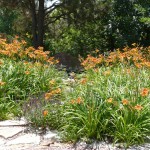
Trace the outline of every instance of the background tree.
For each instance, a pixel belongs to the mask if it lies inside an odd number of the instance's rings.
[[[74,55],[78,55],[79,54],[83,56],[91,52],[92,50],[99,49],[102,53],[106,51],[113,50],[119,47],[129,46],[133,43],[138,43],[144,46],[149,45],[150,41],[150,10],[149,8],[150,4],[150,0],[106,0],[108,1],[100,0],[44,0],[1,0],[0,4],[3,8],[7,6],[7,10],[8,14],[1,13],[1,24],[3,21],[3,26],[1,25],[1,32],[3,28],[5,33],[10,34],[14,33],[24,35],[28,33],[32,39],[32,43],[35,48],[39,46],[43,46],[47,49],[53,51],[53,54],[62,51],[68,52]],[[7,21],[8,15],[14,14],[13,11],[17,12],[17,16],[11,17],[11,19]],[[5,24],[9,25],[7,32],[4,23]],[[3,17],[7,20],[2,21]],[[9,27],[12,27],[11,32]],[[10,20],[14,18],[14,20]]]
[[[114,45],[114,48],[126,46],[124,45],[130,45],[133,43],[138,43],[146,46],[150,41],[149,33],[150,27],[148,22],[149,18],[150,10],[148,6],[150,6],[150,1],[146,0],[147,1],[135,0],[113,0],[112,3],[112,10],[110,13],[110,23],[111,29],[109,35],[111,35],[110,38],[111,41],[115,41],[110,45]]]
[[[16,12],[9,9],[5,7],[6,8],[2,7],[0,9],[0,33],[4,33],[9,35],[13,34],[14,30],[13,31],[13,26],[15,19],[17,15],[17,13]]]
[[[50,35],[47,36],[52,39],[48,42],[50,42],[50,46],[56,50],[57,51],[65,51],[75,55],[79,54],[84,55],[97,48],[101,50],[102,51],[104,51],[108,49],[108,40],[104,37],[106,37],[106,34],[107,26],[109,18],[108,19],[109,12],[111,8],[111,4],[110,1],[105,2],[100,0],[92,1],[94,0],[80,0],[76,1],[66,0],[65,3],[64,7],[60,7],[62,8],[58,11],[62,11],[65,15],[65,16],[61,18],[61,20],[49,25],[49,29],[53,30],[54,28],[57,29],[57,33]]]
[[[25,12],[28,12],[31,18],[32,25],[32,29],[33,45],[36,49],[39,46],[44,46],[43,44],[45,29],[44,31],[45,25],[45,19],[48,14],[53,12],[54,10],[62,5],[62,3],[58,2],[53,3],[50,7],[47,8],[46,2],[48,1],[44,0],[19,0],[21,1],[16,0],[12,1],[13,0],[9,0],[7,1],[3,1],[0,3],[4,6],[9,6],[11,8],[16,8],[16,9],[21,7]],[[59,20],[59,17],[58,18]]]

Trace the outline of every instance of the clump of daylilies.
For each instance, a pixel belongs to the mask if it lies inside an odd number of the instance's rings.
[[[85,60],[82,60],[82,64],[86,70],[93,68],[97,68],[98,66],[103,65],[107,66],[114,65],[118,63],[122,63],[128,65],[134,64],[137,68],[140,68],[144,66],[149,67],[150,67],[150,46],[145,48],[143,47],[139,47],[137,44],[133,43],[131,48],[129,47],[125,47],[125,48],[121,50],[122,49],[117,49],[116,51],[112,52],[110,52],[108,56],[101,55],[103,54],[98,55],[99,51],[97,50],[94,52],[97,53],[97,56],[95,57],[89,54]]]
[[[125,99],[124,98],[121,102],[122,105],[124,106],[128,106],[131,110],[135,110],[140,111],[143,109],[143,106],[139,104],[137,104],[134,106],[131,105],[129,100]],[[106,100],[107,103],[112,104],[115,106],[116,106],[118,102],[114,100],[112,99],[114,98],[110,98]]]
[[[56,89],[46,93],[45,96],[45,100],[47,100],[51,98],[56,95],[60,94],[61,93],[61,89],[59,88]]]
[[[77,139],[80,138],[84,138],[105,139],[109,138],[115,143],[119,142],[126,143],[126,146],[139,143],[144,141],[147,135],[149,135],[149,126],[150,122],[149,117],[149,95],[150,91],[149,82],[149,68],[150,60],[148,56],[150,52],[150,47],[146,48],[135,47],[135,44],[133,48],[126,48],[123,50],[118,50],[115,52],[111,52],[108,56],[100,55],[97,49],[93,55],[89,55],[86,59],[82,61],[82,64],[87,71],[82,75],[80,76],[79,80],[76,80],[73,91],[66,96],[67,101],[66,106],[64,111],[66,122],[63,129],[68,133],[64,136],[70,139],[73,138]],[[92,56],[96,54],[99,56]]]
[[[55,60],[54,57],[49,57],[49,53],[51,52],[47,51],[44,51],[43,47],[39,47],[36,49],[33,47],[27,47],[27,43],[23,40],[19,40],[19,37],[16,36],[12,41],[11,43],[8,43],[6,39],[0,39],[0,56],[3,57],[10,58],[16,60],[21,60],[38,61],[43,63],[47,62],[46,63],[52,64],[50,65],[57,64],[58,62],[58,60]]]
[[[81,97],[76,98],[78,99],[73,99],[69,102],[72,104],[79,104],[83,103],[83,101]]]
[[[50,100],[56,96],[60,95],[62,91],[60,87],[57,87],[57,83],[56,80],[53,79],[49,81],[49,85],[50,87],[49,91],[45,93],[45,100]]]

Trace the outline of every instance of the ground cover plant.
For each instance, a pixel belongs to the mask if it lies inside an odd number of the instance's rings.
[[[107,140],[116,143],[124,143],[125,147],[135,144],[139,144],[145,141],[150,134],[150,81],[150,47],[143,48],[135,44],[131,45],[134,47],[126,47],[104,55],[100,54],[98,49],[84,59],[80,58],[85,71],[80,74],[71,73],[70,75],[72,79],[66,79],[67,75],[63,72],[56,69],[54,65],[58,62],[53,57],[49,57],[48,52],[44,52],[42,47],[35,49],[32,47],[27,47],[24,40],[23,42],[16,37],[12,42],[8,43],[5,39],[0,39],[0,114],[1,112],[0,121],[11,117],[24,115],[34,128],[40,127],[44,129],[48,128],[52,129],[56,129],[60,131],[63,139],[69,141],[82,139],[86,141],[90,139],[99,140]]]

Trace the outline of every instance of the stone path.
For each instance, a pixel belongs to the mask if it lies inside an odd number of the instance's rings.
[[[83,142],[80,142],[74,145],[73,144],[61,143],[58,136],[56,132],[48,131],[44,134],[39,133],[39,134],[36,133],[30,130],[29,131],[29,127],[25,120],[21,119],[22,120],[14,120],[0,121],[0,150],[123,150],[124,148],[120,149],[122,148],[113,147],[113,145],[111,144],[107,144],[103,142],[96,143],[96,142],[89,145]],[[147,144],[140,146],[132,147],[128,149],[130,150],[150,150],[150,145],[148,142]]]
[[[28,125],[25,120],[15,121],[17,120],[9,120],[5,121],[1,121],[0,124],[0,150],[51,150],[55,148],[57,148],[61,150],[62,146],[57,142],[56,144],[57,134],[58,133],[48,131],[47,133],[43,134],[39,134],[29,131]],[[64,143],[63,148],[68,147],[70,146]],[[50,146],[51,144],[51,148]]]

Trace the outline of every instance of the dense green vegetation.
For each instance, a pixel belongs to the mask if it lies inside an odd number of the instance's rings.
[[[0,5],[0,88],[0,120],[24,116],[34,129],[40,127],[44,130],[48,129],[58,129],[63,140],[68,141],[75,141],[81,139],[86,141],[93,140],[107,140],[108,142],[123,143],[124,147],[145,142],[150,135],[150,45],[150,8],[150,0],[60,0],[56,1],[52,0],[1,0]],[[70,59],[75,63],[80,63],[75,58],[79,56],[81,64],[79,72],[77,73],[72,72],[68,75],[64,68],[58,65],[59,61],[55,59],[57,53],[61,56],[67,56],[68,63],[71,63]]]
[[[59,130],[63,139],[69,141],[81,139],[86,140],[93,139],[98,140],[102,140],[106,139],[115,143],[123,142],[125,147],[135,144],[143,143],[150,134],[150,82],[149,83],[150,77],[150,48],[139,47],[134,43],[132,48],[126,47],[123,49],[112,52],[107,56],[99,54],[99,50],[93,51],[86,59],[82,59],[81,63],[84,68],[84,72],[79,74],[71,73],[70,75],[72,79],[68,79],[68,75],[63,71],[57,71],[55,64],[59,62],[52,57],[48,57],[48,52],[44,52],[42,46],[37,49],[31,47],[27,47],[25,41],[21,41],[16,37],[11,44],[2,38],[0,41],[1,48],[0,49],[0,101],[0,120],[24,116],[30,122],[32,127],[36,128],[39,127]]]

